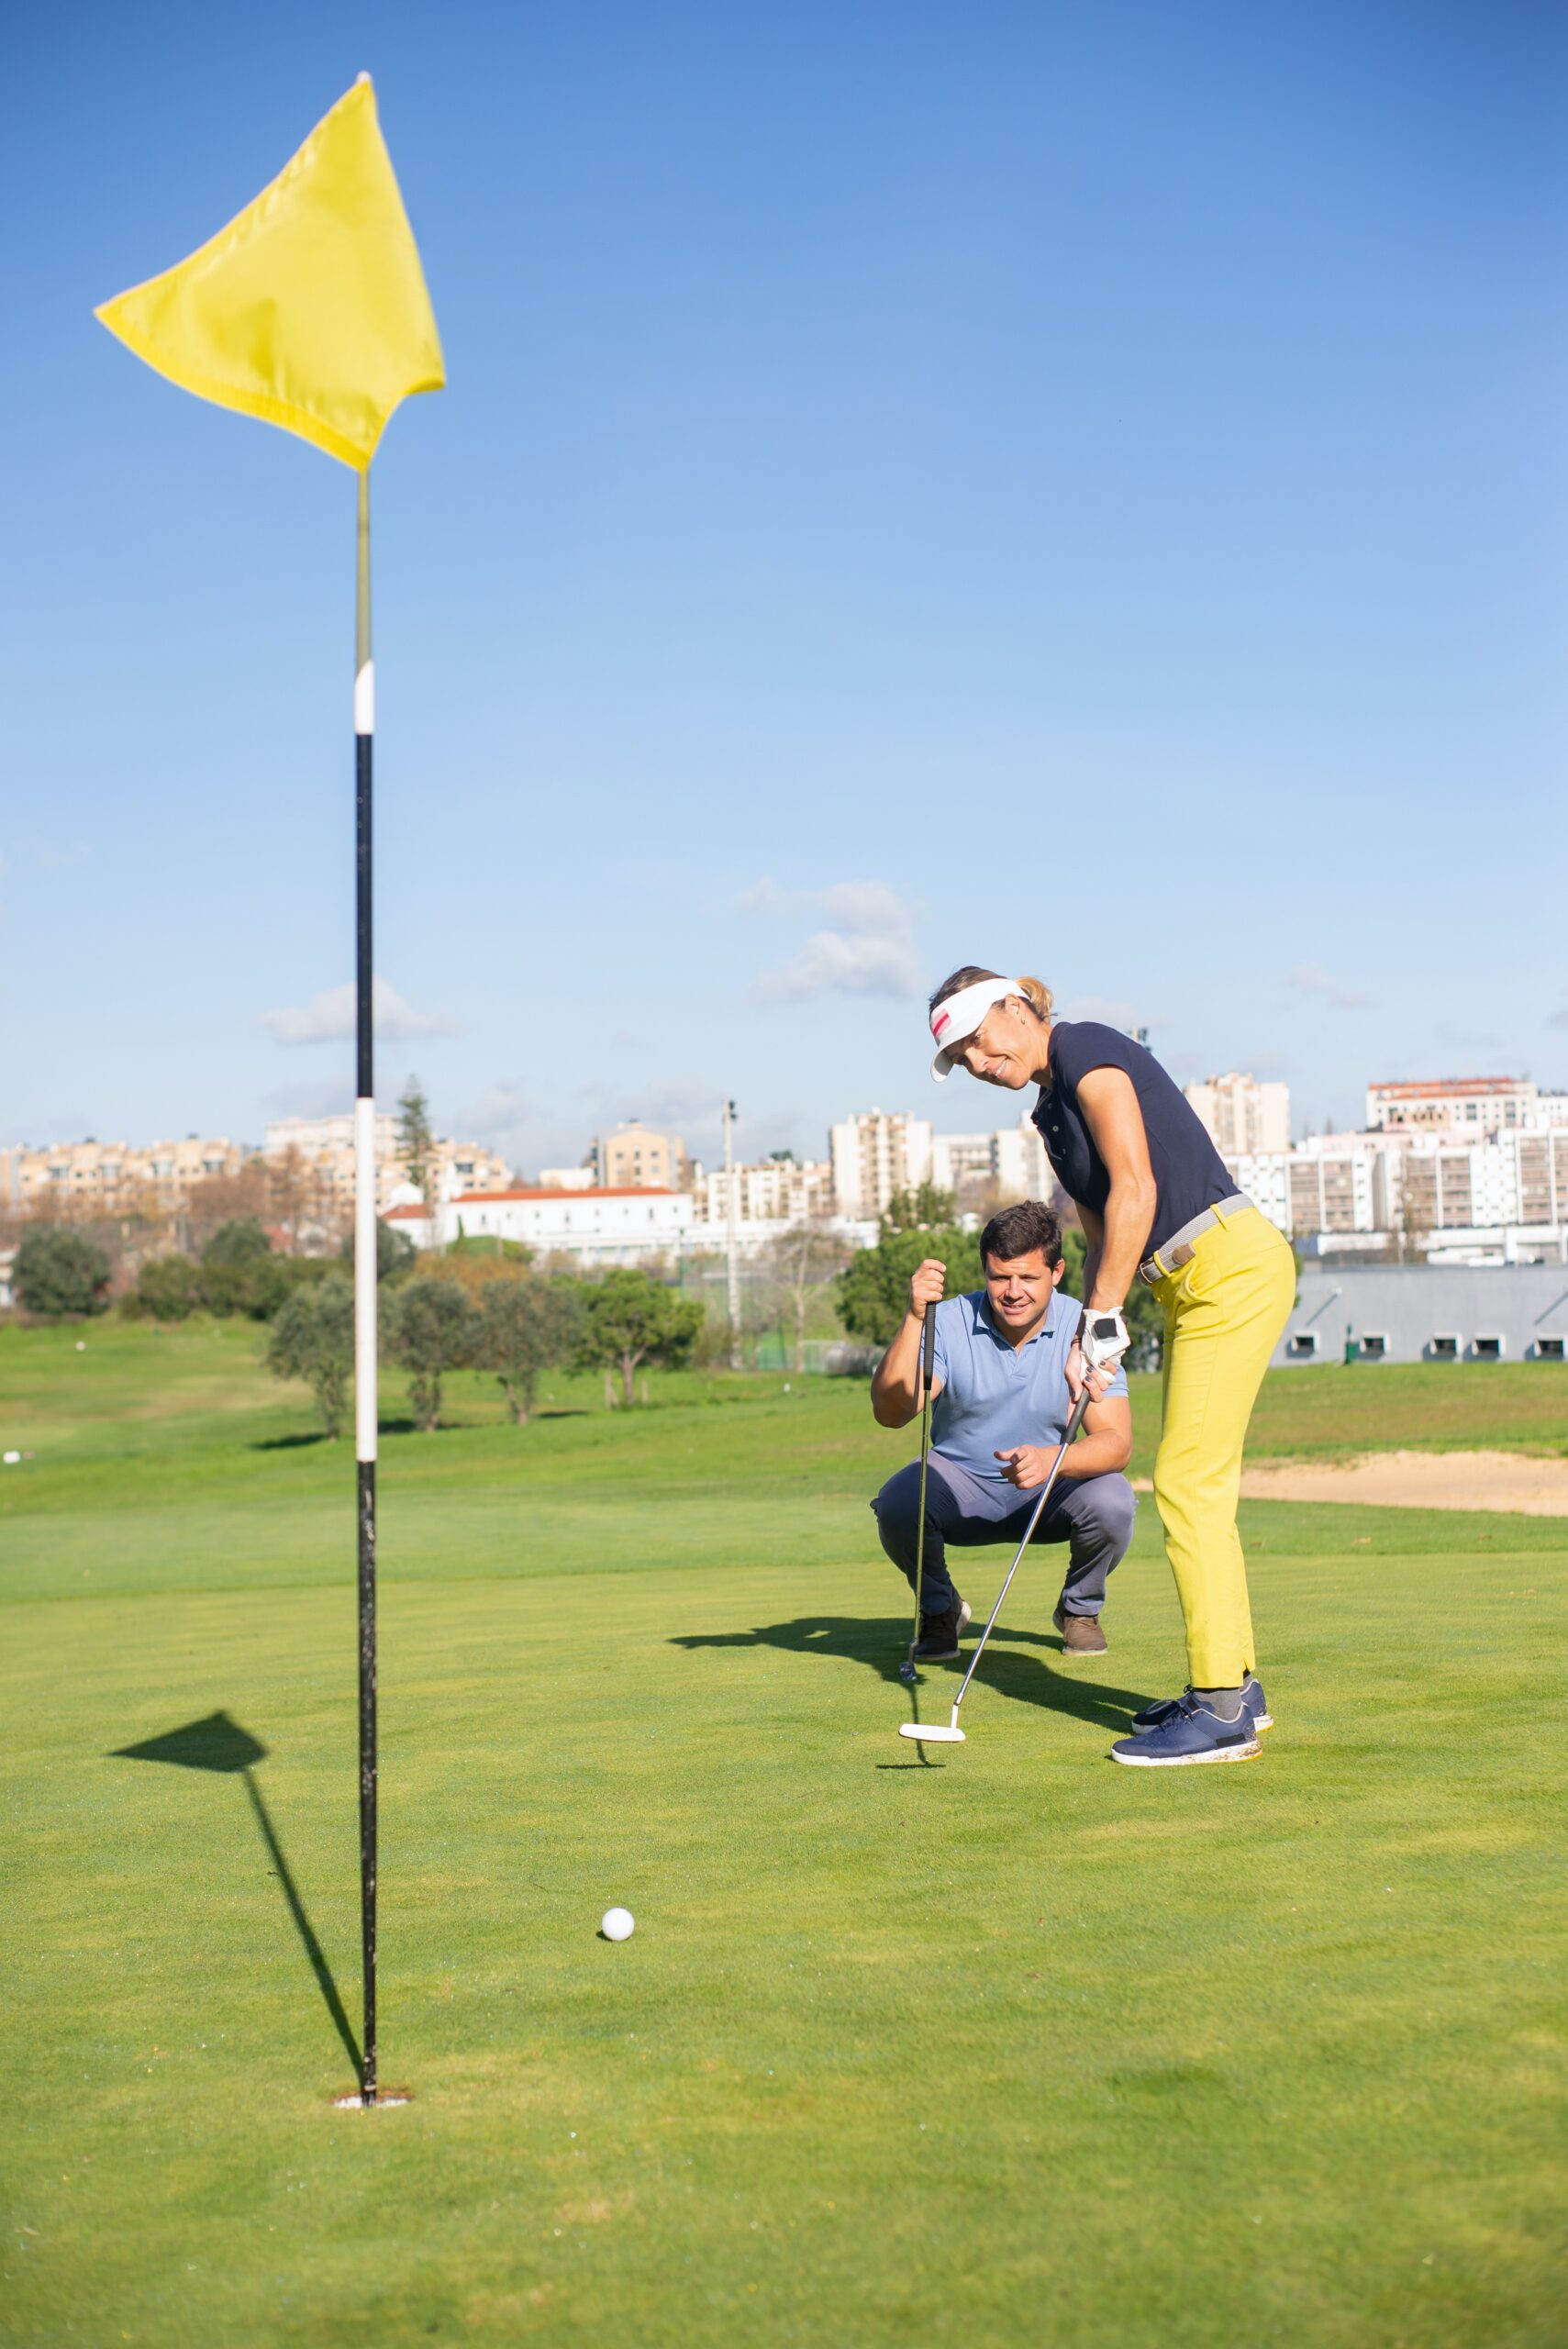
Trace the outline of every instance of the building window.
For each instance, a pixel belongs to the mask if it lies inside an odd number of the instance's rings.
[[[1429,1358],[1435,1360],[1458,1360],[1461,1351],[1461,1341],[1458,1334],[1433,1334],[1429,1342],[1427,1352]]]
[[[1386,1333],[1363,1332],[1360,1341],[1361,1358],[1367,1360],[1384,1360],[1387,1357],[1388,1342]]]
[[[1552,1334],[1541,1334],[1535,1341],[1535,1355],[1538,1360],[1562,1362],[1565,1359],[1565,1341],[1563,1335]]]
[[[1497,1334],[1476,1334],[1472,1350],[1475,1360],[1500,1360],[1503,1356],[1505,1348],[1503,1336]]]
[[[1287,1353],[1293,1359],[1310,1359],[1318,1354],[1319,1348],[1318,1333],[1315,1331],[1297,1331],[1292,1333],[1287,1343]]]

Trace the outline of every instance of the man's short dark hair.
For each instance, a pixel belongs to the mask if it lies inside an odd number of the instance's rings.
[[[1062,1258],[1061,1228],[1055,1212],[1040,1201],[1028,1200],[1003,1208],[987,1222],[980,1236],[979,1249],[983,1264],[988,1268],[991,1261],[1010,1262],[1040,1250],[1048,1269],[1052,1269]]]

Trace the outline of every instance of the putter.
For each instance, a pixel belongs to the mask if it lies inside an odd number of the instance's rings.
[[[934,1348],[937,1306],[933,1300],[925,1308],[920,1357],[923,1394],[920,1446],[919,1509],[917,1532],[914,1624],[908,1657],[899,1667],[899,1677],[907,1684],[914,1684],[917,1676],[914,1652],[919,1639],[923,1592],[923,1564],[926,1528],[927,1465],[929,1447],[931,1393],[934,1373]]]
[[[959,1709],[979,1663],[1004,1601],[1070,1447],[1082,1424],[1090,1397],[1086,1384],[1072,1409],[1060,1448],[1040,1492],[983,1633],[975,1648],[952,1706],[950,1724],[928,1726],[916,1722],[901,1724],[899,1735],[921,1742],[963,1742],[966,1735],[958,1723]]]

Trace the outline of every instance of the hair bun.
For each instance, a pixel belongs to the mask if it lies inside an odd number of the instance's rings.
[[[1019,974],[1019,984],[1026,992],[1034,1008],[1042,1019],[1049,1019],[1051,1015],[1054,999],[1052,990],[1037,977]]]

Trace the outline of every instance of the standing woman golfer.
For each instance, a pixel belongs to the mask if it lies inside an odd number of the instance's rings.
[[[1154,1467],[1154,1493],[1185,1621],[1190,1681],[1184,1693],[1134,1716],[1132,1734],[1111,1748],[1117,1761],[1146,1767],[1248,1759],[1259,1753],[1258,1732],[1271,1726],[1255,1663],[1244,1563],[1236,1520],[1244,1437],[1264,1370],[1285,1326],[1296,1287],[1294,1254],[1282,1235],[1232,1184],[1207,1132],[1169,1075],[1142,1046],[1099,1022],[1052,1020],[1052,994],[1040,982],[967,965],[952,973],[930,999],[937,1080],[961,1065],[979,1080],[1012,1090],[1040,1087],[1032,1116],[1057,1178],[1078,1208],[1086,1241],[1084,1335],[1067,1371],[1075,1394],[1088,1367],[1114,1366],[1129,1341],[1122,1308],[1135,1277],[1150,1286],[1164,1308],[1163,1425]],[[1088,1317],[1117,1325],[1103,1340],[1090,1334]]]

